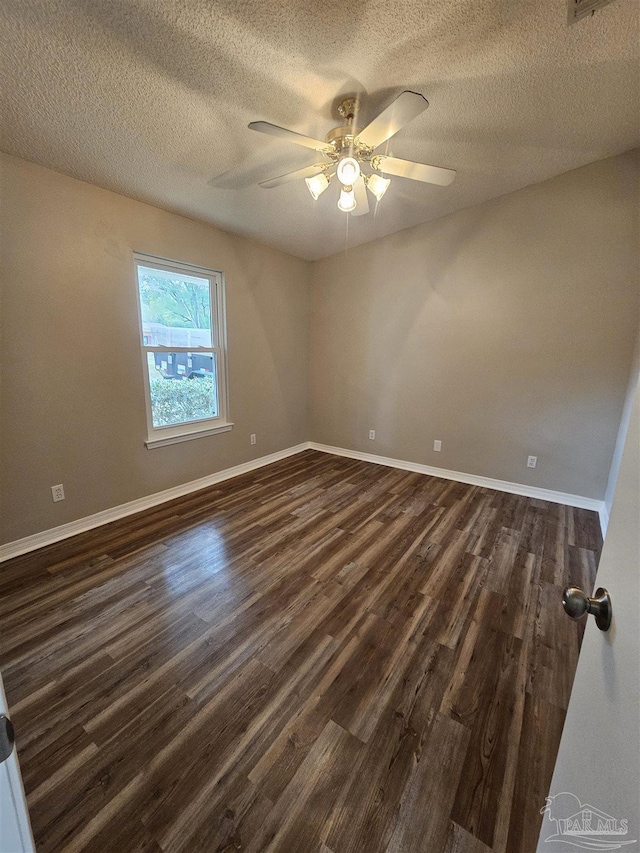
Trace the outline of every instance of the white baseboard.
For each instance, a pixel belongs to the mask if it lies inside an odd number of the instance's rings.
[[[309,443],[306,442],[238,465],[187,483],[173,487],[79,519],[0,546],[0,563],[7,560],[141,511],[259,468],[309,449]]]
[[[602,523],[603,501],[522,484],[499,480],[397,459],[388,457],[310,442],[309,447],[314,450],[391,467],[496,490],[580,508],[592,510],[598,512]]]
[[[0,563],[7,560],[174,499],[259,468],[309,449],[441,478],[590,510],[598,512],[603,536],[605,536],[608,520],[608,512],[604,501],[556,491],[474,475],[373,454],[311,442],[305,442],[300,444],[250,461],[201,478],[94,514],[68,523],[0,546]]]

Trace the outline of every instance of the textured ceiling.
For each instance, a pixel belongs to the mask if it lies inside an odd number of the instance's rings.
[[[355,3],[303,0],[3,0],[0,13],[4,30],[4,150],[98,185],[260,240],[306,259],[316,259],[522,187],[640,144],[638,73],[638,0],[617,0],[592,17],[568,27],[565,0],[359,0]],[[396,178],[377,210],[357,219],[337,211],[335,185],[314,203],[302,181],[268,190],[259,188],[256,182],[317,161],[314,152],[247,130],[248,121],[263,119],[321,139],[339,121],[335,109],[337,96],[359,92],[363,95],[361,126],[406,88],[425,94],[431,107],[401,131],[389,144],[393,155],[458,169],[457,181],[445,188]]]

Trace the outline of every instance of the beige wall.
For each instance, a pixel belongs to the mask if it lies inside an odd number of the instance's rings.
[[[308,341],[310,264],[251,241],[135,201],[2,154],[3,207],[1,240],[3,289],[1,307],[2,419],[1,423],[2,541],[11,541],[296,444],[308,438]],[[148,451],[144,445],[146,425],[132,260],[134,250],[223,270],[226,280],[231,417],[235,424],[233,431]],[[60,483],[65,485],[66,501],[53,505],[49,486]],[[249,433],[257,433],[258,445],[250,447]]]
[[[317,442],[600,499],[604,496],[627,387],[638,320],[638,151],[589,165],[556,178],[315,263],[313,282],[311,365],[311,438]],[[525,467],[528,454],[539,456],[536,470]],[[442,453],[433,452],[433,439],[443,440]],[[376,429],[376,441],[367,439],[369,429]]]

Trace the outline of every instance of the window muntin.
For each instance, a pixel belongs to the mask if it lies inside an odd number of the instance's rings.
[[[228,429],[225,354],[224,301],[222,273],[143,256],[135,255],[142,354],[143,358],[149,446],[220,429]]]

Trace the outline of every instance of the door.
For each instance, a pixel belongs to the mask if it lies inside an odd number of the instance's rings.
[[[18,761],[14,747],[10,754],[0,762],[0,853],[31,853],[35,850]],[[2,722],[3,728],[0,732],[0,758],[4,757],[9,750],[7,743],[12,739],[7,737],[6,719],[8,712],[1,676],[0,677],[0,713],[3,717]]]
[[[577,853],[581,850],[640,850],[640,632],[640,393],[637,387],[614,497],[609,525],[595,585],[607,588],[612,598],[613,619],[610,631],[599,631],[593,618],[589,616],[555,768],[537,849],[538,853]]]

